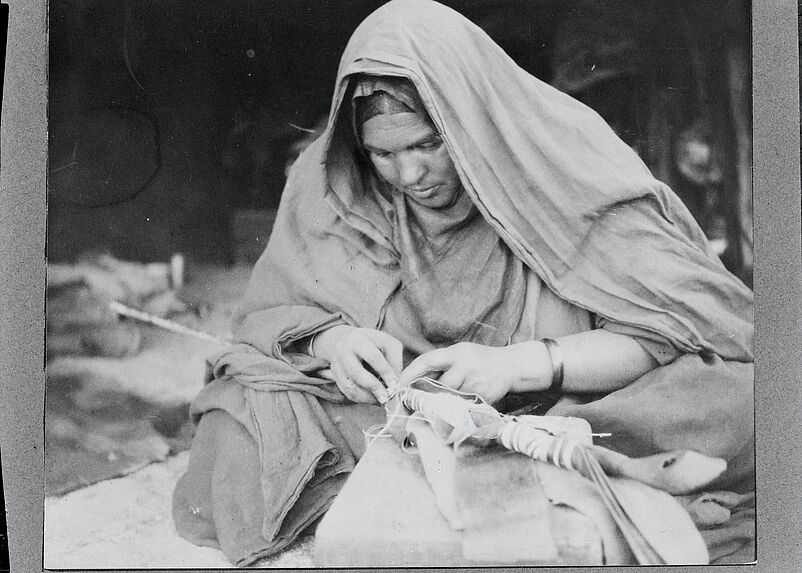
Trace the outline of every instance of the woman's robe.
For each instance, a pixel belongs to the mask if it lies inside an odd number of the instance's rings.
[[[713,486],[744,491],[753,489],[752,293],[723,267],[687,210],[593,111],[523,71],[480,29],[450,9],[427,0],[394,0],[370,15],[354,34],[341,60],[327,132],[301,155],[290,173],[273,233],[235,318],[237,344],[210,359],[209,383],[193,405],[193,415],[200,420],[189,469],[176,490],[173,513],[180,533],[195,542],[219,546],[234,563],[245,566],[284,547],[326,510],[359,453],[359,435],[349,418],[372,419],[366,406],[343,406],[344,398],[320,372],[328,363],[296,352],[294,343],[338,323],[385,329],[388,309],[402,282],[403,268],[399,244],[355,146],[347,112],[342,112],[351,74],[398,75],[411,79],[450,153],[471,202],[508,251],[562,303],[587,312],[604,325],[643,342],[678,350],[680,358],[651,372],[624,389],[586,404],[565,400],[550,412],[585,417],[596,431],[613,433],[602,445],[637,456],[683,447],[727,459],[731,467]],[[714,537],[724,540],[710,552],[718,558],[748,548],[749,534],[735,539],[718,531]],[[220,437],[233,433],[237,448]]]

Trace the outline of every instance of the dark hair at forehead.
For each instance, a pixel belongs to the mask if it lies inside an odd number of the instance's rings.
[[[386,91],[380,90],[366,96],[356,97],[354,100],[354,122],[358,129],[368,120],[375,116],[384,114],[389,115],[400,113],[415,113],[415,110]]]
[[[399,113],[419,113],[428,119],[428,115],[413,83],[405,77],[383,76],[373,76],[360,74],[353,77],[352,108],[352,118],[354,131],[358,133],[364,123],[373,117],[384,114],[389,115]]]

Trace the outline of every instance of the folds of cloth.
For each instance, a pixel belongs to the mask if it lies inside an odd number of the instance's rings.
[[[200,417],[193,443],[188,470],[178,483],[173,498],[173,517],[179,534],[197,544],[221,549],[234,565],[246,567],[285,548],[316,521],[329,507],[364,450],[363,430],[383,420],[384,412],[379,406],[335,404],[300,391],[260,392],[229,379],[218,379],[208,385],[193,405],[193,413]]]
[[[625,538],[595,484],[574,470],[562,468],[499,448],[464,445],[455,449],[438,447],[430,426],[416,421],[408,427],[418,447],[427,478],[432,485],[440,507],[452,526],[462,531],[462,551],[465,558],[478,565],[529,564],[596,564],[617,565],[638,563],[632,541]],[[630,479],[612,478],[610,484],[626,513],[626,519],[633,523],[642,535],[637,542],[656,548],[655,555],[662,563],[685,564],[707,563],[708,555],[705,545],[687,513],[671,496]],[[581,419],[555,418],[548,421],[552,431],[562,426],[572,438],[581,443]],[[589,426],[584,434],[590,444]],[[451,501],[441,503],[443,495]]]
[[[315,563],[325,567],[349,567],[551,565],[627,565],[639,562],[602,500],[595,485],[572,470],[562,469],[503,449],[462,445],[455,450],[444,444],[428,424],[413,420],[407,427],[415,447],[402,448],[391,440],[376,439],[318,528],[315,545]],[[665,561],[675,563],[707,563],[708,553],[704,542],[684,508],[669,495],[628,479],[613,479],[615,489],[631,511],[630,515],[651,545],[658,548]]]
[[[175,490],[173,512],[178,533],[197,544],[219,547],[236,566],[248,566],[283,549],[333,507],[317,528],[316,557],[322,566],[635,563],[632,544],[623,542],[619,523],[601,503],[596,485],[575,472],[502,451],[463,444],[456,450],[438,443],[425,424],[407,428],[416,437],[416,456],[391,439],[376,439],[346,485],[366,446],[365,429],[385,423],[385,411],[377,406],[334,403],[303,389],[303,385],[243,383],[242,377],[222,375],[210,382],[192,406],[198,424],[188,469]],[[687,355],[650,373],[628,387],[588,403],[563,399],[548,415],[586,419],[595,432],[609,433],[595,442],[636,458],[672,450],[691,450],[727,460],[728,470],[703,490],[678,498],[625,479],[613,478],[615,492],[632,511],[628,516],[667,563],[742,563],[754,561],[754,505],[751,365]],[[408,535],[410,542],[397,551],[398,535]]]

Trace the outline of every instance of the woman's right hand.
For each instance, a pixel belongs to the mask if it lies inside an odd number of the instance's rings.
[[[313,351],[315,355],[330,362],[332,375],[338,387],[346,397],[355,402],[384,404],[388,398],[387,387],[395,384],[402,369],[403,344],[394,337],[388,334],[374,329],[355,327],[347,325],[338,325],[319,333],[313,340]]]

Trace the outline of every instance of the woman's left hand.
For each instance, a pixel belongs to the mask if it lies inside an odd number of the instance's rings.
[[[407,366],[401,374],[398,384],[405,385],[422,376],[436,372],[441,372],[439,382],[454,389],[479,395],[491,404],[498,401],[511,391],[521,391],[548,387],[551,376],[551,366],[546,349],[541,343],[533,341],[504,347],[493,347],[464,342],[449,347],[428,352],[420,356]]]

